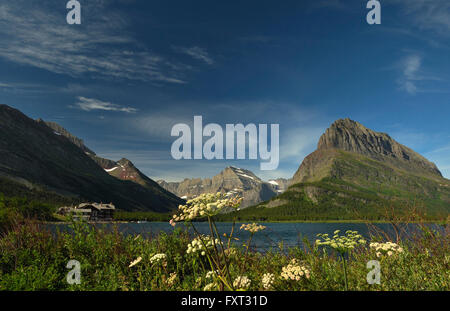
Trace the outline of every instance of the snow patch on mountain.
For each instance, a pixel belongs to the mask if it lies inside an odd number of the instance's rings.
[[[111,172],[117,169],[118,168],[120,167],[117,166],[115,167],[114,167],[110,169],[103,169],[107,172]]]

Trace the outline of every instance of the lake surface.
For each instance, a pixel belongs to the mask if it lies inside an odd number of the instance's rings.
[[[357,231],[366,238],[380,230],[395,240],[396,235],[394,227],[390,224],[385,223],[375,224],[353,223],[260,223],[268,228],[258,233],[253,237],[252,244],[252,249],[259,251],[266,251],[270,249],[278,250],[281,242],[284,247],[303,246],[302,239],[306,238],[313,243],[317,238],[317,233],[327,233],[332,237],[334,230],[341,230],[341,236],[347,230]],[[144,237],[152,237],[163,231],[168,233],[173,232],[174,228],[168,222],[147,222],[143,223],[127,223],[105,224],[95,224],[96,227],[110,229],[117,225],[119,231],[125,234],[135,235],[139,234]],[[240,239],[238,243],[247,241],[250,235],[248,232],[239,229],[242,223],[236,223],[234,236]],[[419,231],[419,225],[415,224],[409,224],[407,225],[400,225],[400,230],[401,235],[405,236],[405,231],[409,234]],[[58,231],[70,231],[68,224],[49,224],[45,226],[54,232]],[[232,223],[217,223],[217,227],[220,234],[226,233],[229,234],[231,229]],[[208,223],[194,223],[197,230],[203,234],[210,234]],[[436,224],[429,224],[433,229],[444,231],[444,227]],[[177,228],[186,229],[185,224],[177,224]],[[190,228],[189,233],[194,233]]]

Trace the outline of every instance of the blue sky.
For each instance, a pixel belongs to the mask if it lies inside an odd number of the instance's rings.
[[[385,132],[435,162],[446,178],[450,178],[450,4],[448,0],[383,0],[381,25],[366,24],[366,0],[262,1],[182,1],[82,0],[82,25],[66,24],[66,1],[0,1],[0,102],[19,109],[31,117],[58,122],[80,138],[99,155],[116,160],[126,157],[153,179],[180,180],[186,177],[211,177],[229,165],[247,168],[263,178],[292,177],[305,156],[314,150],[321,134],[336,119],[349,117],[375,130]],[[280,165],[276,171],[259,171],[260,160],[221,161],[191,160],[176,161],[171,158],[170,147],[175,138],[170,136],[171,127],[178,122],[192,124],[194,115],[202,115],[205,123],[257,123],[280,124]]]

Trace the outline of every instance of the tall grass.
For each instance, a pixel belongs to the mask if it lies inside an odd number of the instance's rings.
[[[218,231],[215,237],[220,236],[223,243],[216,245],[217,253],[211,248],[208,256],[202,256],[200,252],[188,253],[188,246],[197,237],[178,227],[172,234],[161,233],[154,237],[144,238],[139,235],[125,235],[114,229],[101,228],[82,223],[73,223],[71,232],[50,233],[43,225],[31,220],[22,220],[12,225],[9,231],[0,235],[0,290],[136,290],[140,291],[179,290],[270,290],[291,291],[328,290],[332,291],[351,290],[450,290],[450,258],[448,225],[441,232],[424,225],[412,233],[398,226],[399,235],[392,240],[405,250],[397,254],[377,256],[376,251],[366,245],[359,245],[346,254],[346,274],[342,262],[342,256],[331,248],[319,246],[306,240],[303,247],[288,248],[286,252],[272,251],[262,253],[251,249],[249,240],[237,247],[227,243],[232,234],[224,238]],[[69,270],[65,267],[72,258],[81,263],[81,284],[68,284],[66,277]],[[370,285],[367,281],[367,263],[371,260],[379,260],[381,265],[381,283]],[[392,238],[384,232],[374,232],[368,242],[387,242]],[[164,254],[164,260],[155,260],[155,254]],[[245,288],[235,280],[242,281],[245,276]],[[293,275],[299,278],[283,278],[282,275]],[[299,271],[309,271],[302,275]],[[305,270],[295,269],[302,266]]]

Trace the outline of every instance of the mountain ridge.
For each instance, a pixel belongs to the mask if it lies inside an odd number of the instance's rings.
[[[145,188],[135,183],[120,180],[111,176],[102,168],[81,148],[70,139],[46,125],[44,122],[31,119],[18,110],[6,105],[0,105],[0,175],[4,178],[18,182],[30,188],[38,188],[66,196],[81,199],[99,202],[113,202],[119,209],[128,210],[149,210],[161,212],[172,210],[184,201],[155,184],[153,188]]]
[[[163,187],[176,194],[182,198],[189,199],[204,193],[208,193],[223,192],[229,195],[238,195],[243,197],[242,208],[248,207],[269,199],[277,195],[281,191],[285,190],[285,185],[279,180],[281,185],[265,182],[249,170],[232,166],[229,166],[211,178],[204,179],[198,178],[189,179],[187,178],[180,182],[168,182],[161,180],[156,181]]]
[[[332,124],[319,139],[316,150],[304,158],[294,176],[290,187],[282,194],[246,212],[258,215],[274,215],[288,212],[296,217],[317,217],[321,219],[341,219],[359,216],[374,219],[382,219],[389,210],[394,210],[397,215],[406,215],[410,210],[429,215],[448,215],[450,211],[450,180],[443,177],[436,165],[411,149],[397,142],[387,134],[373,131],[355,121],[348,119],[339,119]]]
[[[92,159],[110,175],[121,180],[134,182],[142,186],[150,189],[154,187],[159,187],[159,184],[154,181],[141,172],[130,160],[123,158],[118,161],[107,159],[99,156],[85,145],[82,139],[78,138],[63,127],[57,123],[44,121],[39,118],[39,122],[43,122],[57,133],[63,135],[80,148]]]

